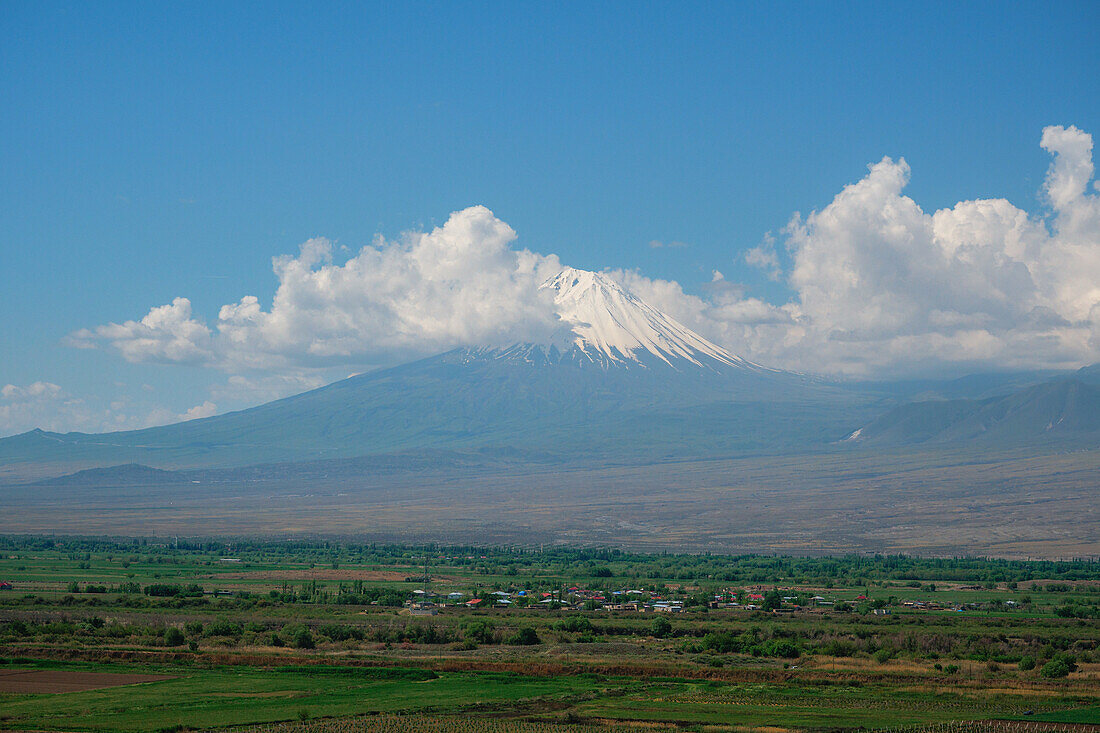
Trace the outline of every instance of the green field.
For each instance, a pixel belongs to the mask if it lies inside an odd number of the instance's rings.
[[[12,730],[119,731],[213,730],[263,725],[293,730],[467,730],[477,720],[488,730],[628,729],[639,724],[672,730],[915,730],[930,726],[989,726],[993,720],[1100,726],[1100,565],[1092,562],[1033,562],[969,559],[945,560],[889,556],[826,558],[644,554],[597,550],[412,547],[337,543],[206,542],[0,537],[0,578],[13,586],[0,592],[0,728]],[[34,671],[49,672],[53,685],[89,672],[165,675],[171,679],[81,690],[4,688],[5,679],[39,680]],[[417,616],[407,604],[434,595],[437,605]],[[720,608],[735,597],[742,605]]]

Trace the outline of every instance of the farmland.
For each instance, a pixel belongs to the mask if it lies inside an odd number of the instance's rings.
[[[1086,561],[1049,562],[861,556],[830,558],[648,554],[603,550],[412,546],[301,541],[0,537],[0,632],[0,727],[12,730],[121,731],[215,730],[288,731],[378,731],[799,730],[1027,730],[1100,725],[1100,564]]]

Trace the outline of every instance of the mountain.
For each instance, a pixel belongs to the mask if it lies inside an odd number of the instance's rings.
[[[604,366],[630,364],[642,364],[655,358],[674,368],[685,366],[685,362],[698,367],[710,366],[728,370],[732,368],[753,372],[768,371],[757,365],[746,361],[713,344],[625,290],[605,275],[566,267],[561,273],[544,283],[540,288],[554,291],[554,301],[559,318],[571,327],[573,347],[586,357]]]
[[[1010,447],[1056,444],[1064,446],[1095,447],[1100,444],[1100,385],[1093,378],[1094,370],[1084,370],[1071,377],[1061,377],[1000,396],[980,400],[968,399],[921,401],[900,406],[877,418],[851,435],[846,441],[867,444],[896,444],[957,445],[967,443],[989,446]]]
[[[457,452],[514,451],[517,456],[538,455],[540,460],[614,462],[782,451],[830,444],[873,415],[874,398],[799,375],[768,369],[727,352],[630,293],[604,275],[569,268],[546,282],[569,337],[556,345],[519,344],[504,348],[463,348],[399,366],[359,375],[312,391],[245,410],[158,428],[103,434],[30,432],[0,441],[0,465],[8,475],[52,476],[88,468],[134,462],[165,469],[221,468],[434,451]]]

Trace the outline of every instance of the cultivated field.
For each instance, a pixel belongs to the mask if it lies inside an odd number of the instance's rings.
[[[608,550],[520,550],[248,541],[107,540],[10,537],[0,540],[0,579],[13,586],[0,591],[0,728],[14,730],[109,731],[251,730],[259,731],[497,731],[696,730],[925,731],[941,733],[1033,733],[1040,730],[1100,730],[1100,567],[1097,563],[914,559],[896,556],[828,558],[631,554]]]

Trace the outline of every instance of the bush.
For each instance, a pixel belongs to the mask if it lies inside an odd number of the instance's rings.
[[[840,657],[850,657],[856,652],[856,646],[852,641],[844,639],[831,639],[820,646],[818,650],[821,654]]]
[[[891,650],[886,649],[880,649],[873,654],[873,658],[877,663],[883,664],[887,662],[892,656]]]
[[[1018,665],[1019,669],[1023,671],[1028,671],[1034,669],[1036,665],[1036,662],[1034,658],[1030,656],[1025,656],[1020,659]]]
[[[653,622],[651,626],[651,634],[657,638],[664,638],[668,636],[672,629],[672,626],[668,619],[664,617],[657,617]]]
[[[573,615],[565,617],[557,626],[558,630],[573,632],[590,632],[593,628],[591,622],[586,617]]]
[[[364,635],[361,629],[347,625],[327,624],[319,628],[319,633],[333,641],[363,640]]]
[[[239,637],[243,631],[238,624],[226,621],[216,621],[205,628],[205,635],[209,637],[221,636],[234,637]]]
[[[536,645],[542,643],[535,630],[529,626],[518,629],[516,633],[507,639],[506,643],[510,645],[517,646]]]
[[[1040,671],[1041,676],[1047,678],[1063,678],[1069,675],[1071,670],[1068,664],[1063,659],[1054,659],[1043,666]]]
[[[302,628],[296,632],[293,638],[293,646],[298,649],[312,649],[316,646],[314,640],[308,628]]]
[[[741,639],[731,631],[725,631],[723,632],[711,632],[706,634],[703,638],[701,644],[702,648],[712,651],[721,653],[740,652],[742,648]]]
[[[172,647],[181,646],[185,640],[184,635],[181,630],[175,627],[169,627],[164,633],[165,644]]]
[[[494,626],[491,620],[480,618],[467,621],[463,626],[463,638],[470,641],[480,644],[490,644],[494,642]]]
[[[794,643],[784,640],[773,640],[765,644],[763,650],[766,656],[790,659],[800,656],[800,649]]]

